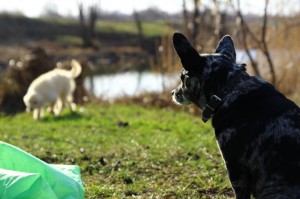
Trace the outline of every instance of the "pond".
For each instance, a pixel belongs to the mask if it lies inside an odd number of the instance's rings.
[[[86,78],[84,82],[85,88],[89,91],[93,93],[96,97],[100,97],[107,100],[125,96],[132,96],[137,95],[144,92],[161,92],[165,90],[169,89],[170,91],[175,88],[179,81],[180,80],[178,74],[174,75],[165,75],[157,73],[147,72],[140,72],[142,73],[132,71],[132,72],[119,73],[111,75],[97,75],[90,78]]]

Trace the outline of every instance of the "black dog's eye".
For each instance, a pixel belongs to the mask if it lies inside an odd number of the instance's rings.
[[[184,81],[183,81],[185,86],[188,87],[190,87],[191,81],[190,82],[191,79],[187,76],[185,76]]]

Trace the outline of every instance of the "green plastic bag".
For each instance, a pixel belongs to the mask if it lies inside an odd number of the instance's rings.
[[[20,149],[4,142],[0,142],[0,199],[84,199],[84,189],[80,175],[80,170],[78,166],[74,165],[56,165],[48,164],[43,161]]]

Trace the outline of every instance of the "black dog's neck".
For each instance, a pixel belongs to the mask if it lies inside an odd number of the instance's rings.
[[[250,78],[249,74],[244,71],[237,71],[227,79],[226,83],[222,85],[221,86],[218,90],[216,94],[222,99],[230,93],[231,93],[234,88],[235,87],[240,83],[245,81],[249,79]]]
[[[208,92],[206,99],[209,99],[203,110],[202,115],[202,119],[205,123],[206,122],[213,117],[214,114],[222,103],[223,99],[231,92],[236,85],[250,78],[250,77],[246,72],[242,71],[235,71],[235,73],[230,76],[227,80],[226,83],[217,88],[213,91]]]

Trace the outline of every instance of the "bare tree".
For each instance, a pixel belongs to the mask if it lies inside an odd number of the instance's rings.
[[[78,4],[79,14],[79,20],[80,26],[81,36],[83,41],[83,45],[85,46],[89,43],[88,41],[86,27],[85,23],[85,19],[83,5],[84,4],[80,3]]]
[[[192,37],[192,41],[194,46],[196,46],[197,42],[197,37],[199,33],[199,29],[200,23],[201,22],[199,6],[200,6],[201,0],[194,0],[194,6],[193,19],[192,23],[193,23]]]
[[[238,37],[240,41],[240,42],[243,46],[248,57],[251,63],[252,68],[253,66],[254,73],[258,76],[260,76],[260,72],[258,68],[258,65],[256,61],[253,57],[250,52],[250,49],[247,41],[248,31],[250,29],[245,21],[240,8],[240,1],[238,0],[237,17],[237,23],[240,28],[240,36],[242,37]]]
[[[270,53],[266,39],[267,28],[268,16],[268,8],[269,0],[265,0],[264,15],[263,15],[261,31],[261,37],[259,38],[257,37],[247,23],[245,22],[244,17],[241,11],[240,6],[240,0],[237,0],[238,7],[237,10],[238,24],[240,28],[240,33],[241,37],[240,40],[244,47],[247,55],[248,56],[255,73],[255,74],[260,76],[261,74],[256,61],[255,61],[250,52],[248,43],[247,42],[247,36],[250,36],[257,46],[262,52],[266,58],[267,61],[270,69],[271,77],[271,83],[275,85],[276,85],[277,82],[274,67]]]
[[[226,19],[226,13],[224,11],[220,11],[220,6],[221,2],[216,0],[212,0],[213,3],[215,8],[214,15],[215,20],[214,29],[214,33],[216,36],[217,41],[218,41],[225,35],[226,29],[225,31]]]
[[[136,25],[138,32],[139,39],[140,45],[141,46],[143,46],[144,35],[143,30],[142,22],[139,14],[135,11],[134,10],[133,15]]]
[[[94,39],[96,35],[95,32],[95,28],[96,22],[98,15],[98,8],[96,4],[89,7],[89,31],[88,31],[90,38]]]
[[[274,65],[272,61],[268,46],[266,40],[267,23],[268,17],[267,12],[269,1],[270,0],[265,0],[265,4],[264,13],[262,29],[261,42],[262,40],[262,46],[260,47],[266,58],[268,62],[270,68],[271,76],[271,81],[275,86],[276,84],[276,76],[274,68]]]
[[[222,36],[223,37],[226,33],[226,29],[227,25],[226,20],[226,11],[220,11],[220,6],[227,3],[222,2],[217,0],[210,0],[215,9],[210,8],[212,7],[207,7],[203,5],[201,0],[193,0],[194,7],[191,13],[188,13],[186,7],[186,0],[183,0],[182,9],[183,7],[183,22],[184,20],[183,29],[185,34],[189,37],[193,44],[199,50],[211,50],[213,46],[215,46]]]
[[[188,12],[186,6],[186,2],[187,1],[183,0],[182,9],[183,7],[183,14],[182,12],[183,16],[183,24],[184,34],[189,35],[190,35],[189,26],[189,21]]]
[[[80,25],[81,35],[83,42],[83,46],[86,47],[96,47],[93,41],[95,38],[95,26],[98,15],[98,10],[97,5],[90,6],[88,10],[89,11],[88,16],[88,22],[86,22],[86,16],[84,12],[84,7],[82,3],[80,3],[78,4],[79,14],[79,21]]]

